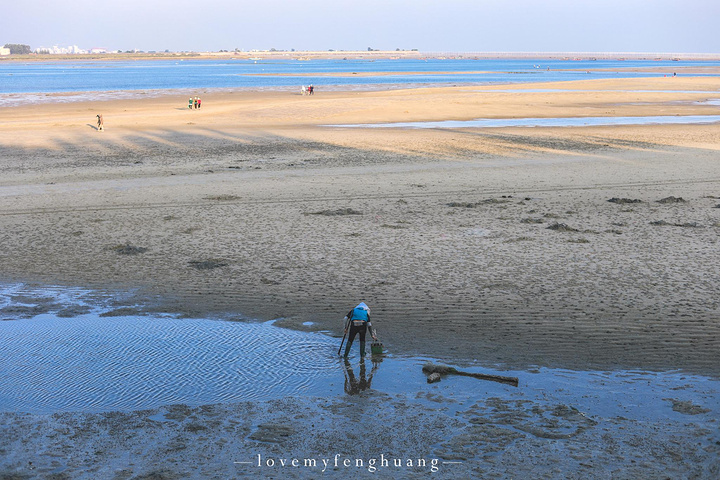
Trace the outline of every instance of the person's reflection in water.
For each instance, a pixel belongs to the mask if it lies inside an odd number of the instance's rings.
[[[372,379],[379,366],[381,360],[373,360],[372,362],[373,366],[368,376],[366,372],[366,364],[365,357],[361,357],[359,367],[359,377],[356,377],[350,362],[348,358],[344,358],[344,366],[345,378],[344,389],[347,394],[352,395],[356,395],[366,390],[371,388]]]

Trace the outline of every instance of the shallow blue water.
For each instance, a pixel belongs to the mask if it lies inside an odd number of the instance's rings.
[[[451,414],[482,398],[498,397],[547,405],[568,404],[589,415],[620,416],[636,419],[683,419],[683,414],[673,411],[673,401],[690,402],[709,411],[695,417],[698,422],[713,418],[720,409],[720,381],[680,372],[615,371],[611,372],[534,368],[527,371],[497,371],[479,361],[463,370],[519,377],[519,387],[464,377],[447,376],[439,383],[428,385],[420,368],[432,358],[385,355],[359,359],[357,343],[353,345],[353,354],[347,363],[337,357],[338,339],[321,332],[300,332],[275,327],[272,322],[254,323],[220,320],[176,318],[170,315],[101,317],[101,313],[109,311],[111,298],[86,290],[55,287],[33,287],[18,284],[0,287],[0,334],[0,412],[52,413],[62,411],[129,411],[179,403],[194,405],[242,401],[261,401],[291,396],[330,397],[359,394],[364,390],[397,395],[440,408],[437,398],[442,398],[442,408]],[[67,318],[59,317],[70,308],[90,310],[85,314]]]
[[[330,127],[363,128],[437,128],[441,129],[450,128],[491,128],[514,127],[562,127],[585,126],[636,125],[665,124],[703,124],[720,122],[720,115],[688,115],[684,116],[676,115],[674,116],[649,116],[627,117],[587,117],[531,118],[485,119],[478,119],[463,121],[454,120],[421,122],[407,122],[364,124],[326,125]]]
[[[295,87],[303,84],[357,86],[378,86],[394,84],[479,84],[558,81],[597,78],[615,78],[661,76],[665,74],[629,71],[636,67],[720,66],[720,62],[627,61],[608,60],[582,61],[515,59],[474,60],[470,59],[444,60],[435,59],[421,60],[408,59],[394,60],[316,60],[308,61],[286,60],[172,60],[31,62],[25,63],[0,63],[0,94],[16,93],[99,92],[126,90]],[[349,73],[353,72],[427,72],[420,75],[394,75],[331,77],[320,75],[324,73]],[[607,71],[594,71],[588,75],[587,69],[611,69]],[[479,72],[449,74],[444,72]]]

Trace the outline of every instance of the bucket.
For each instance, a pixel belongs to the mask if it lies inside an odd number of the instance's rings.
[[[375,355],[378,354],[382,354],[383,352],[383,344],[379,342],[376,341],[371,343],[371,354]]]

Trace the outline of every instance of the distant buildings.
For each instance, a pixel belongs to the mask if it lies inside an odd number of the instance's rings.
[[[82,49],[75,45],[66,47],[60,47],[56,45],[51,47],[39,47],[34,50],[35,53],[42,54],[81,54],[90,53],[86,50]],[[89,52],[92,53],[106,53],[106,49],[94,49]],[[95,52],[94,50],[100,50],[99,52]]]
[[[0,47],[0,56],[5,56],[10,55],[10,48]]]

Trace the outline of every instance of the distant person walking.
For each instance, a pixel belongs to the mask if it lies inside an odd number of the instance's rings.
[[[314,95],[314,87],[311,83],[311,86],[310,84],[308,88],[309,92],[309,95]]]
[[[191,109],[193,108],[193,99],[194,98],[190,97],[188,103],[188,108]]]
[[[96,114],[97,120],[97,130],[100,131],[104,131],[104,122],[102,114],[98,114],[97,116]]]
[[[201,107],[201,99],[202,98],[198,97],[197,108],[200,109]]]
[[[195,97],[194,100],[194,108],[197,109],[198,107],[198,97]]]

